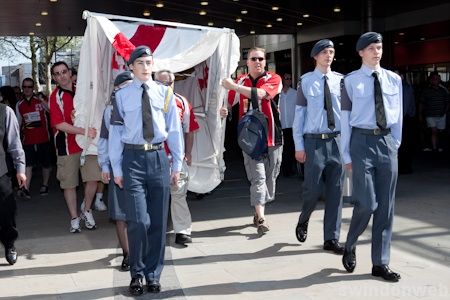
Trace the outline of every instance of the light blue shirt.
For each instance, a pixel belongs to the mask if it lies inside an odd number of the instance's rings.
[[[367,129],[377,129],[375,113],[374,86],[374,78],[371,74],[376,70],[378,73],[383,95],[383,101],[387,124],[387,128],[390,128],[391,134],[394,139],[397,149],[400,147],[401,141],[402,120],[403,116],[402,84],[400,76],[391,71],[381,68],[373,70],[363,64],[360,69],[348,74],[344,79],[344,85],[342,89],[341,96],[342,113],[341,116],[341,147],[345,164],[351,163],[350,150],[349,150],[352,127]]]
[[[286,93],[282,90],[279,95],[279,100],[280,120],[282,128],[282,129],[291,128],[294,120],[295,109],[296,105],[297,94],[296,90],[290,87],[289,88]]]
[[[122,176],[122,160],[124,144],[129,144],[142,145],[148,143],[143,136],[143,127],[141,101],[143,89],[142,82],[135,78],[132,83],[117,91],[112,113],[108,144],[110,161],[115,176]],[[184,154],[184,150],[182,147],[182,131],[174,96],[169,87],[156,83],[151,79],[146,82],[149,88],[148,91],[151,106],[153,123],[154,137],[151,142],[153,145],[167,141],[168,145],[171,150],[172,158],[172,171],[181,171],[182,161]],[[165,113],[165,99],[168,92],[170,96],[168,103],[167,111]]]
[[[329,133],[341,130],[340,118],[341,106],[340,85],[343,74],[331,71],[324,75],[317,67],[313,72],[309,72],[302,76],[297,87],[297,101],[295,110],[295,114],[293,126],[293,134],[296,151],[304,151],[304,139],[303,135],[306,133],[316,134]],[[326,75],[328,79],[328,85],[330,90],[335,123],[335,127],[333,131],[328,128],[327,113],[324,107],[324,76]]]
[[[112,107],[112,105],[107,105],[104,111],[101,130],[100,136],[97,144],[98,154],[98,163],[101,168],[103,173],[110,173],[110,165],[108,149],[108,139],[110,123]]]

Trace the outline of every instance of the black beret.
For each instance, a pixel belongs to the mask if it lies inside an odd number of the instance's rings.
[[[135,48],[131,54],[129,59],[128,61],[128,65],[133,64],[136,59],[140,57],[147,56],[152,56],[152,53],[149,47],[145,46],[139,46]]]
[[[363,34],[362,34],[358,40],[356,46],[356,51],[359,51],[364,49],[369,45],[372,43],[380,43],[382,42],[382,38],[381,34],[374,32],[367,32]]]
[[[114,81],[114,86],[116,87],[128,80],[133,80],[133,77],[131,72],[129,71],[125,71],[119,74],[118,74]]]
[[[323,49],[330,48],[328,47],[334,48],[334,45],[332,41],[328,39],[321,39],[323,40],[319,40],[313,47],[311,51],[310,56],[313,57],[320,53]]]

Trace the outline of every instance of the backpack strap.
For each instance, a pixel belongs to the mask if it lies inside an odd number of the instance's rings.
[[[257,93],[257,89],[256,87],[252,87],[251,90],[251,98],[252,108],[256,110],[259,110],[258,100]],[[249,104],[250,106],[250,102],[249,100]]]

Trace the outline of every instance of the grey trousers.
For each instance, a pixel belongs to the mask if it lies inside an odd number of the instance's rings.
[[[343,168],[340,154],[337,143],[335,138],[330,138],[325,140],[313,138],[305,138],[305,144],[306,158],[304,172],[303,195],[303,204],[302,211],[299,218],[299,223],[304,223],[309,219],[316,206],[318,200],[325,190],[325,209],[323,233],[325,241],[334,239],[339,240],[341,223],[342,197]]]
[[[353,174],[353,199],[355,204],[346,243],[346,249],[350,250],[355,247],[359,236],[364,232],[372,215],[373,215],[372,238],[372,244],[371,253],[373,265],[389,264],[390,256],[390,247],[394,214],[395,192],[398,174],[397,151],[392,136],[389,134],[385,136],[379,136],[367,135],[353,131],[350,146],[350,152],[352,160]]]
[[[260,160],[254,160],[249,156],[243,152],[244,163],[248,179],[251,185],[250,188],[250,201],[252,206],[259,205],[263,206],[268,202],[273,201],[275,197],[276,181],[280,171],[282,156],[283,146],[275,146],[273,147],[269,147],[269,153],[267,158]]]
[[[122,166],[124,177],[124,183],[126,206],[127,229],[129,244],[130,269],[131,277],[139,276],[144,277],[148,280],[159,280],[164,266],[164,260],[168,211],[169,207],[170,183],[170,168],[169,161],[164,149],[155,151],[151,151],[124,149]]]

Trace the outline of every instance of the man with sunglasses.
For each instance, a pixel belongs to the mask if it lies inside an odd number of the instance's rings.
[[[26,175],[27,179],[26,186],[21,191],[23,197],[31,200],[31,195],[29,191],[33,168],[39,164],[42,168],[42,184],[40,188],[40,195],[48,195],[48,185],[51,169],[50,153],[51,149],[49,133],[49,121],[47,117],[48,110],[48,106],[34,94],[34,80],[31,78],[25,78],[22,83],[22,86],[24,98],[16,104],[16,114],[21,132],[22,144],[24,149],[26,160]]]
[[[71,73],[67,64],[63,61],[57,61],[51,68],[52,77],[56,81],[57,85],[50,97],[49,104],[51,124],[53,130],[55,143],[57,154],[57,178],[60,182],[60,186],[64,191],[64,196],[69,212],[71,218],[69,231],[72,233],[77,233],[81,231],[80,222],[81,217],[84,220],[86,229],[96,229],[96,227],[91,208],[92,201],[97,187],[97,181],[101,180],[101,171],[96,158],[86,159],[85,164],[81,168],[82,179],[85,184],[84,192],[85,196],[85,206],[79,218],[77,210],[77,197],[76,188],[79,183],[80,159],[82,150],[76,142],[75,138],[76,134],[85,135],[85,128],[73,126],[72,115],[74,108],[73,102],[75,93],[75,88],[71,79]],[[95,128],[88,128],[87,134],[89,138],[94,139],[97,133]]]
[[[268,142],[269,152],[267,157],[259,160],[254,160],[250,156],[243,152],[244,161],[247,177],[251,184],[250,189],[250,200],[251,204],[255,209],[253,223],[257,228],[258,235],[262,235],[269,231],[269,226],[265,216],[265,204],[274,200],[275,196],[276,180],[279,173],[282,159],[282,145],[283,143],[282,132],[277,105],[275,101],[282,89],[281,79],[279,75],[265,70],[266,65],[265,52],[263,48],[254,47],[248,51],[247,65],[249,73],[242,76],[235,81],[230,78],[222,79],[222,86],[229,90],[228,99],[229,107],[239,103],[239,118],[243,117],[248,109],[256,109],[249,106],[252,89],[256,89],[259,106],[260,110],[266,115],[268,122]]]
[[[295,158],[301,163],[305,163],[305,170],[302,195],[303,201],[302,209],[296,229],[296,237],[301,243],[306,242],[309,219],[319,199],[325,189],[325,210],[323,231],[324,239],[323,249],[339,254],[343,254],[343,247],[339,242],[341,221],[342,199],[342,188],[343,168],[339,151],[340,119],[340,83],[343,75],[332,71],[331,67],[335,54],[334,43],[330,40],[324,39],[319,41],[313,46],[310,55],[316,62],[315,71],[304,74],[299,80],[297,92],[297,103],[293,127],[295,146]]]

